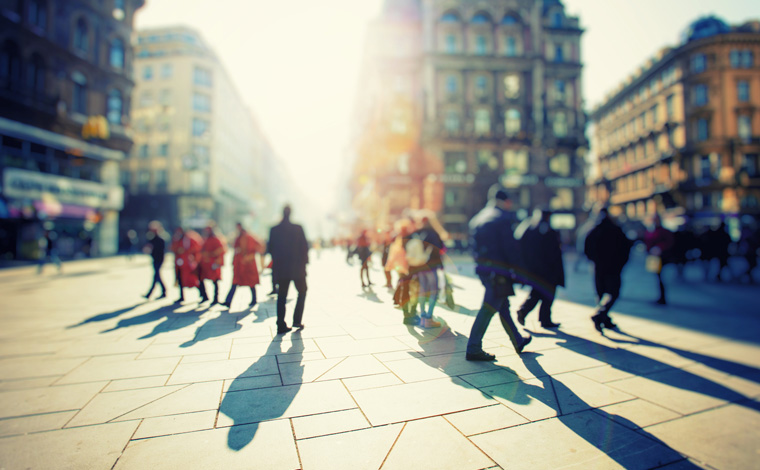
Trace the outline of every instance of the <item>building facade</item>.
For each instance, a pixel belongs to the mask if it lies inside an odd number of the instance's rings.
[[[118,246],[118,217],[123,205],[123,192],[118,183],[118,165],[133,145],[129,130],[129,115],[133,62],[131,39],[134,12],[143,5],[144,0],[2,0],[0,4],[0,172],[2,176],[2,195],[0,199],[0,257],[4,259],[34,259],[40,256],[39,240],[46,229],[57,233],[57,250],[62,257],[115,253]]]
[[[698,229],[726,220],[737,234],[741,216],[757,217],[760,213],[760,169],[757,164],[760,151],[760,70],[756,59],[760,53],[760,24],[756,21],[732,27],[713,16],[697,20],[685,31],[680,45],[664,49],[606,98],[591,114],[595,129],[593,147],[598,159],[588,197],[590,201],[610,205],[613,210],[635,220],[643,220],[659,212],[672,227],[687,224]]]
[[[578,18],[566,16],[562,3],[556,0],[440,1],[434,0],[388,2],[380,24],[398,24],[398,18],[389,12],[401,9],[408,12],[404,22],[416,31],[409,39],[384,40],[385,47],[398,56],[407,55],[406,61],[413,65],[403,69],[400,56],[392,61],[394,67],[384,67],[390,76],[382,80],[387,94],[399,82],[408,88],[412,112],[406,114],[400,106],[393,106],[384,114],[368,107],[370,116],[391,114],[391,119],[382,118],[381,122],[393,127],[397,121],[394,116],[412,115],[416,133],[410,135],[418,152],[389,151],[411,159],[409,167],[419,169],[421,181],[411,187],[420,207],[436,211],[447,230],[456,238],[467,237],[467,222],[485,204],[488,187],[498,182],[508,189],[516,209],[551,208],[556,212],[555,222],[558,227],[573,229],[582,217],[585,147],[585,116],[582,109],[580,43],[582,33]],[[381,166],[370,153],[358,151],[357,163],[371,168]],[[388,151],[390,147],[370,146],[373,150]],[[395,70],[409,70],[407,77]],[[385,188],[378,186],[379,198]]]
[[[233,232],[236,221],[242,221],[251,228],[256,228],[268,209],[264,183],[265,159],[275,158],[222,64],[196,31],[183,27],[142,30],[137,33],[134,103],[132,117],[135,144],[129,158],[122,163],[121,179],[128,195],[122,219],[122,234],[131,229],[143,230],[151,219],[161,220],[167,228],[180,226],[198,228],[213,219],[225,233]]]

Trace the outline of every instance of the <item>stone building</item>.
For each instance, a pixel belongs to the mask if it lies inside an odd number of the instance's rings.
[[[760,23],[755,21],[731,27],[716,17],[706,17],[693,22],[683,34],[681,45],[666,48],[618,87],[592,112],[595,130],[593,148],[598,157],[593,185],[589,188],[588,201],[608,204],[616,211],[634,220],[644,220],[658,211],[673,228],[685,223],[698,228],[726,220],[738,234],[739,219],[744,215],[756,217],[760,214],[760,171],[758,159],[760,152],[760,75],[756,59],[760,54]]]
[[[46,229],[57,233],[57,250],[62,257],[115,253],[118,245],[118,217],[123,205],[123,193],[118,180],[118,165],[133,145],[129,130],[129,115],[133,65],[131,38],[134,12],[145,4],[143,0],[2,0],[0,4],[0,171],[2,175],[2,195],[0,199],[0,257],[4,259],[35,258],[39,256],[38,240]]]

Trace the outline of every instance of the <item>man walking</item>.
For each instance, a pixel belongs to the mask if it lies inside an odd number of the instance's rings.
[[[287,204],[283,210],[283,219],[279,224],[271,228],[269,237],[268,250],[272,258],[272,274],[274,282],[278,285],[277,310],[277,334],[283,334],[293,329],[285,323],[285,306],[291,281],[295,284],[298,294],[292,323],[293,327],[303,329],[302,319],[307,288],[306,279],[306,265],[308,261],[308,244],[302,227],[290,221],[291,208]]]
[[[489,203],[470,222],[471,241],[476,265],[476,272],[485,288],[483,304],[475,319],[467,346],[466,359],[472,361],[494,361],[497,357],[482,350],[482,340],[493,315],[498,311],[501,322],[518,354],[522,352],[524,348],[533,338],[529,335],[523,338],[511,317],[509,307],[509,296],[514,294],[513,285],[513,269],[517,263],[518,256],[509,216],[507,212],[510,206],[507,193],[500,187],[494,185],[489,192]]]
[[[617,327],[609,318],[609,312],[619,296],[621,287],[621,272],[629,258],[632,242],[627,238],[622,230],[611,218],[607,209],[602,209],[599,214],[599,222],[587,235],[584,245],[584,251],[589,260],[594,263],[594,277],[598,300],[597,312],[592,318],[596,329],[601,333],[603,327],[613,329]]]
[[[522,257],[523,276],[532,289],[530,295],[518,310],[517,319],[520,324],[524,326],[526,317],[540,302],[539,317],[540,324],[544,328],[557,328],[561,324],[551,321],[551,309],[558,286],[564,286],[565,278],[561,247],[560,234],[550,226],[551,211],[536,209],[532,217],[523,221],[515,231],[515,238],[518,242]]]
[[[166,297],[166,289],[160,275],[160,270],[164,260],[166,248],[166,242],[163,235],[164,231],[162,225],[159,221],[153,221],[149,223],[149,228],[147,236],[148,242],[145,250],[149,249],[153,264],[154,275],[152,284],[147,294],[143,295],[147,299],[149,299],[156,285],[160,286],[162,293],[158,298],[162,299]]]

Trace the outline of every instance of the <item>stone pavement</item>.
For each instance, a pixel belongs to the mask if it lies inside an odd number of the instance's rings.
[[[631,468],[635,469],[760,468],[760,355],[757,309],[720,310],[671,308],[655,310],[640,298],[647,289],[631,289],[615,318],[623,331],[598,335],[589,319],[593,308],[581,301],[557,300],[553,320],[563,323],[559,331],[542,330],[532,312],[525,327],[535,334],[526,354],[516,355],[498,321],[492,321],[483,345],[500,359],[495,363],[471,363],[463,360],[467,337],[483,291],[466,267],[454,275],[456,310],[439,304],[436,314],[445,327],[429,330],[401,325],[401,313],[391,306],[391,293],[381,287],[361,291],[357,266],[346,266],[343,254],[327,251],[312,255],[304,330],[277,337],[268,276],[258,289],[260,304],[250,311],[248,289],[240,289],[231,310],[197,305],[197,292],[188,292],[185,305],[172,304],[177,289],[170,289],[170,299],[146,302],[140,297],[152,275],[146,258],[93,260],[66,264],[61,276],[51,267],[40,277],[30,267],[0,271],[0,468],[144,469],[176,468],[349,469],[478,469]],[[590,281],[585,273],[570,279],[570,294],[588,298]],[[730,297],[758,298],[756,290],[744,290]],[[163,279],[174,279],[169,261]],[[381,272],[373,270],[373,282],[381,284]],[[734,326],[710,329],[719,321]],[[631,284],[644,275],[633,270]],[[729,297],[716,300],[729,306]],[[288,321],[295,301],[290,299]]]

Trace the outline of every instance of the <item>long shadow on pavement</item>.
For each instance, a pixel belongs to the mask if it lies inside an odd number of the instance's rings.
[[[287,351],[282,351],[282,344],[278,337],[271,342],[264,356],[259,358],[232,382],[220,405],[219,411],[231,419],[233,423],[228,434],[228,447],[233,450],[238,451],[242,449],[253,440],[261,422],[276,419],[282,417],[290,406],[301,388],[301,381],[303,377],[302,355],[298,354],[300,331],[295,331],[290,337],[295,340]],[[263,375],[268,371],[273,375],[279,373],[276,354],[289,354],[291,358],[297,358],[301,360],[288,363],[296,365],[291,368],[289,378],[293,382],[297,382],[292,385],[252,389],[250,383],[256,380],[251,378]]]
[[[98,314],[81,321],[80,323],[68,326],[67,329],[70,329],[82,326],[86,324],[97,322],[105,321],[114,318],[118,317],[134,309],[148,301],[143,301],[130,306],[122,308],[109,312]]]
[[[249,309],[231,314],[224,311],[218,311],[218,316],[208,320],[204,323],[196,328],[196,332],[193,339],[181,344],[180,347],[185,348],[190,347],[202,341],[223,336],[237,331],[243,327],[238,323],[252,313]]]

